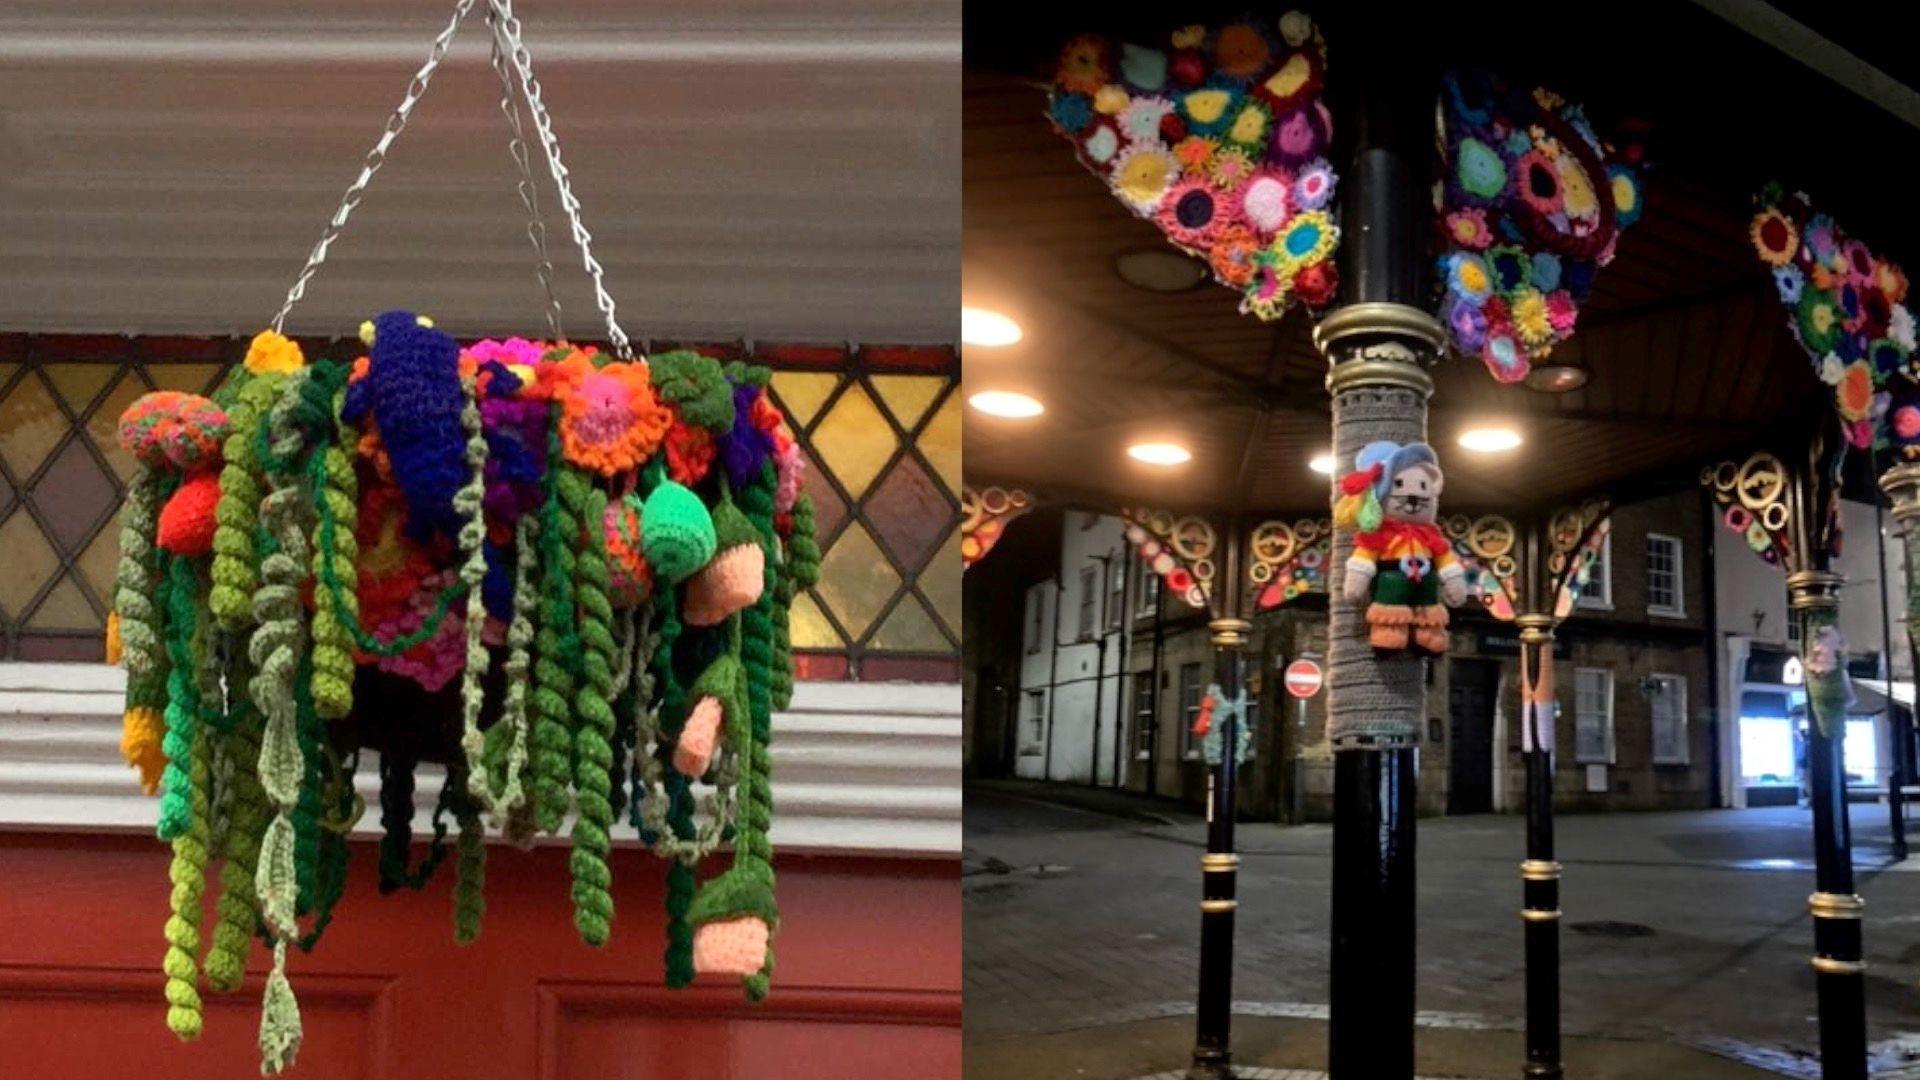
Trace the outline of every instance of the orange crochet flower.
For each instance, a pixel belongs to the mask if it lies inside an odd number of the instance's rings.
[[[1866,419],[1871,414],[1874,392],[1871,367],[1862,359],[1846,366],[1836,392],[1838,409],[1844,419],[1855,421]]]
[[[562,363],[565,368],[585,363],[589,371],[580,375],[562,399],[561,435],[567,460],[609,477],[637,468],[658,448],[674,418],[670,409],[660,402],[651,385],[648,368],[643,361],[613,363],[594,371],[584,354],[575,354]]]
[[[708,474],[716,449],[710,432],[705,428],[676,420],[666,435],[664,443],[669,475],[676,482],[689,487],[696,486]]]

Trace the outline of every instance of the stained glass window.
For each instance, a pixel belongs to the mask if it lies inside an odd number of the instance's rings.
[[[823,561],[821,581],[792,606],[792,636],[801,678],[954,681],[958,673],[960,411],[957,355],[948,348],[761,346],[752,358],[775,368],[773,394],[790,416],[810,460],[804,487],[814,500]],[[115,442],[116,419],[129,403],[152,388],[207,392],[245,349],[240,339],[0,335],[0,554],[0,659],[98,660],[117,556],[115,514],[133,463]],[[336,355],[354,343],[311,342],[308,355]],[[744,355],[740,346],[695,346],[727,360]]]

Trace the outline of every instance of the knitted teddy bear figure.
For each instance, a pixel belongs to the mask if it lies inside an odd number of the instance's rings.
[[[1382,441],[1368,444],[1356,455],[1355,471],[1342,478],[1334,513],[1335,525],[1356,531],[1354,550],[1346,565],[1345,596],[1352,604],[1371,600],[1365,612],[1372,646],[1383,654],[1411,649],[1429,655],[1444,655],[1448,644],[1446,605],[1460,605],[1466,598],[1465,572],[1450,544],[1435,523],[1444,478],[1433,449],[1423,443],[1398,444]]]

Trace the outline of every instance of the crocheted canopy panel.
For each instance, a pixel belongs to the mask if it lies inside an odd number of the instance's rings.
[[[173,850],[164,968],[169,1027],[186,1039],[202,1030],[202,990],[235,990],[257,935],[273,953],[260,1027],[264,1068],[283,1070],[299,1047],[299,1012],[287,976],[289,947],[308,952],[321,941],[348,876],[348,832],[365,810],[353,787],[365,750],[378,753],[381,891],[421,888],[452,850],[456,941],[479,933],[488,827],[523,846],[543,832],[569,839],[574,923],[588,945],[607,942],[615,915],[608,849],[623,824],[667,862],[667,984],[684,987],[700,972],[738,976],[753,999],[766,994],[777,922],[770,843],[769,720],[792,693],[787,605],[819,572],[811,503],[799,493],[801,450],[767,390],[768,371],[683,350],[623,361],[589,347],[517,339],[462,344],[409,312],[389,311],[361,327],[362,355],[308,361],[294,341],[266,330],[214,395],[150,393],[123,414],[119,438],[140,463],[125,505],[110,647],[128,672],[123,751],[148,791],[159,795],[158,834]],[[416,765],[429,760],[446,768],[425,850],[412,844]],[[703,879],[699,864],[730,842],[727,866]],[[210,921],[201,904],[206,889],[219,894]]]

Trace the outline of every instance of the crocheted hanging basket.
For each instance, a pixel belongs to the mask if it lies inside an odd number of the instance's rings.
[[[139,463],[124,505],[111,641],[128,673],[124,754],[159,800],[158,835],[173,847],[171,909],[164,920],[167,1024],[184,1039],[201,1033],[204,990],[231,992],[243,981],[256,931],[272,953],[259,1030],[263,1069],[286,1069],[300,1046],[300,1017],[287,974],[290,947],[310,951],[322,937],[346,883],[349,830],[365,813],[353,786],[365,750],[379,757],[380,890],[420,889],[448,855],[449,821],[456,832],[454,938],[465,943],[479,932],[488,827],[524,846],[541,831],[569,838],[575,925],[590,946],[606,942],[614,919],[609,846],[623,823],[666,862],[667,984],[683,987],[701,972],[739,977],[753,999],[766,994],[777,921],[769,841],[771,715],[792,692],[787,605],[819,572],[811,505],[799,493],[800,451],[759,367],[683,351],[636,355],[603,288],[509,0],[488,0],[487,13],[517,149],[521,101],[530,113],[606,320],[607,350],[567,342],[549,289],[549,338],[461,342],[410,311],[386,311],[360,327],[360,347],[310,359],[280,330],[475,0],[463,0],[273,321],[212,396],[152,393],[126,410],[120,438]],[[446,771],[424,852],[412,843],[417,766],[429,761]],[[523,177],[543,283],[551,277],[531,175]],[[698,865],[729,841],[727,867],[696,886]],[[206,889],[219,891],[211,927],[202,916]]]

